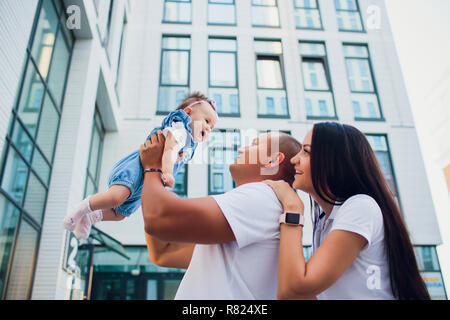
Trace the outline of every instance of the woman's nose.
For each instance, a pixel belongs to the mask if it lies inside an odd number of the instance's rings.
[[[291,164],[296,165],[294,164],[298,164],[300,159],[299,154],[296,155],[290,160]]]

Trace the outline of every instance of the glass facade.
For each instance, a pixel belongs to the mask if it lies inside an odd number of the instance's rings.
[[[235,184],[229,171],[229,165],[233,163],[237,156],[237,150],[241,144],[241,138],[239,130],[217,130],[212,132],[208,141],[209,159],[209,165],[208,169],[209,173],[208,191],[209,195],[224,193],[234,188]]]
[[[165,0],[164,5],[163,22],[168,23],[183,23],[190,24],[192,18],[191,7],[191,0]]]
[[[288,118],[289,114],[285,84],[283,59],[282,54],[282,46],[281,41],[261,40],[255,40],[254,44],[256,59],[257,97],[258,105],[258,117]]]
[[[160,82],[157,112],[163,114],[167,114],[171,111],[175,110],[177,106],[181,103],[185,95],[189,91],[190,61],[191,40],[189,36],[179,36],[175,37],[169,36],[163,36],[162,41],[161,66],[160,73]]]
[[[27,48],[23,76],[12,112],[10,124],[3,153],[1,171],[0,203],[3,207],[0,214],[0,294],[3,299],[28,299],[31,294],[31,286],[37,254],[38,240],[40,236],[49,186],[68,70],[74,41],[71,32],[67,30],[65,22],[67,18],[59,1],[44,0],[39,2],[33,32]]]
[[[295,24],[298,29],[317,29],[319,30],[323,28],[322,25],[321,17],[318,0],[294,0],[294,6]]]
[[[397,203],[399,203],[399,196],[393,170],[391,157],[387,139],[386,135],[378,135],[368,134],[366,136],[379,162],[380,166],[385,178],[388,185],[391,191],[397,200]]]
[[[239,101],[238,75],[237,73],[237,44],[236,39],[228,38],[209,38],[209,96],[216,101],[216,105],[219,116],[240,116]]]
[[[337,17],[339,31],[344,31],[363,32],[364,28],[360,13],[359,8],[358,0],[335,0],[335,5]]]
[[[302,70],[305,94],[305,100],[306,114],[308,119],[321,118],[335,119],[337,118],[332,90],[326,51],[325,44],[317,42],[309,42],[299,41],[299,50],[301,57]]]
[[[280,22],[278,8],[277,4],[277,0],[252,0],[252,23],[254,27],[280,27]]]
[[[235,0],[208,0],[208,25],[236,25],[236,17]]]
[[[347,73],[348,80],[350,88],[353,108],[355,120],[383,120],[374,78],[370,61],[369,52],[367,45],[353,44],[344,44],[343,46]]]

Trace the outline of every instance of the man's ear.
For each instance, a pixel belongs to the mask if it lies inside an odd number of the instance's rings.
[[[190,115],[192,111],[192,108],[191,107],[187,107],[183,109],[186,114]]]
[[[279,152],[275,154],[270,156],[268,159],[268,163],[263,166],[266,168],[270,168],[278,166],[285,160],[285,155],[281,152]]]

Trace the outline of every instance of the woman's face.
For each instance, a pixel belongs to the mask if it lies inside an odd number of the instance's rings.
[[[310,130],[305,137],[302,144],[302,150],[295,156],[289,161],[294,165],[296,173],[295,174],[295,179],[293,183],[293,188],[306,192],[310,194],[314,193],[314,190],[311,177],[310,161],[311,145],[313,130]]]

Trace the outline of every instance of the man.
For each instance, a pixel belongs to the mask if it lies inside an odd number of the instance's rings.
[[[279,238],[279,217],[284,210],[272,189],[261,181],[268,179],[285,181],[292,185],[295,171],[289,160],[301,150],[301,144],[288,134],[271,132],[262,135],[249,146],[238,149],[238,155],[234,164],[230,165],[230,171],[237,188],[224,194],[205,198],[193,199],[180,198],[163,187],[159,172],[145,172],[142,194],[142,208],[150,260],[160,266],[180,268],[188,268],[177,292],[175,299],[245,299],[256,299],[261,300],[276,299]],[[161,157],[164,146],[164,137],[160,132],[141,148],[141,162],[144,169],[161,169]]]

